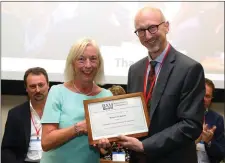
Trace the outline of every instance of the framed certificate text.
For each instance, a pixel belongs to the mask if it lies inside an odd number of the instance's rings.
[[[125,135],[135,137],[140,137],[147,136],[148,132],[148,128],[150,124],[149,116],[144,98],[142,93],[134,93],[128,94],[108,97],[88,100],[84,100],[84,105],[86,121],[87,125],[88,133],[89,144],[94,145],[92,144],[97,144],[98,140],[102,138],[108,138],[110,142],[112,141],[116,141],[119,135]]]

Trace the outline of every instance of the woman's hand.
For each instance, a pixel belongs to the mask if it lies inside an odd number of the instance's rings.
[[[86,120],[82,120],[84,121],[81,121],[75,124],[75,128],[76,134],[80,135],[83,134],[87,134],[87,129]]]

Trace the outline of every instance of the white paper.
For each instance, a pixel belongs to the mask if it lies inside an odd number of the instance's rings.
[[[92,135],[93,140],[97,140],[103,138],[117,137],[117,136],[121,134],[125,135],[139,133],[148,132],[148,127],[146,122],[145,115],[142,103],[141,97],[129,97],[129,98],[107,101],[89,104],[88,106]]]

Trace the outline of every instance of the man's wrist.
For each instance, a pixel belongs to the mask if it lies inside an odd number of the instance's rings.
[[[207,142],[202,140],[203,141],[201,141],[203,145],[204,143],[207,147],[211,147],[211,141],[209,141]]]

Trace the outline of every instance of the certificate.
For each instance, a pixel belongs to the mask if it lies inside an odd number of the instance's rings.
[[[144,98],[143,93],[131,93],[133,94],[128,94],[116,96],[101,98],[88,100],[84,100],[84,105],[86,121],[87,125],[88,133],[89,144],[94,145],[92,144],[97,144],[98,140],[102,138],[108,138],[110,142],[118,140],[117,137],[120,135],[125,135],[134,137],[138,137],[147,136],[148,132],[148,128],[150,124],[149,116]]]

